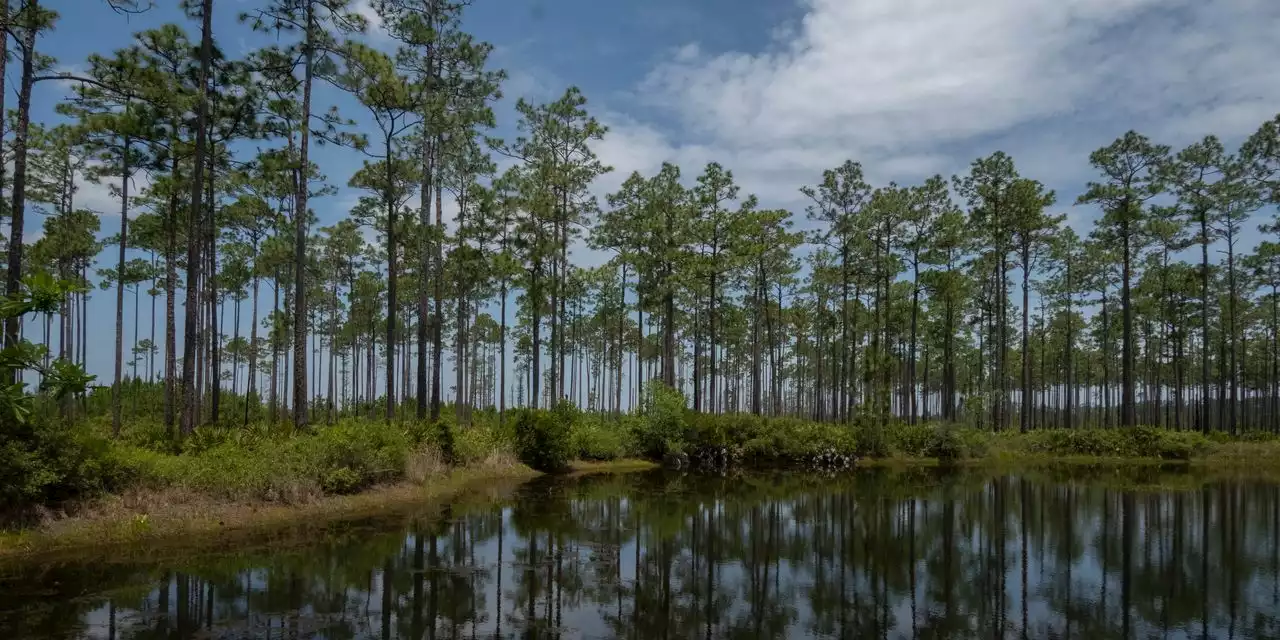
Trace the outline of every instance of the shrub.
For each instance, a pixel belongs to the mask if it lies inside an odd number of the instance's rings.
[[[585,460],[613,460],[626,455],[628,448],[626,435],[620,423],[606,423],[598,415],[580,416],[573,424],[571,433],[572,451],[577,458]]]
[[[885,428],[884,432],[886,441],[885,445],[893,452],[909,457],[936,457],[929,452],[937,437],[937,429],[933,426],[922,423],[914,425],[910,425],[899,423],[892,423]]]
[[[371,422],[344,421],[332,426],[318,430],[313,438],[301,438],[297,441],[315,446],[317,451],[307,453],[316,457],[311,462],[316,466],[321,486],[328,492],[342,493],[356,491],[378,482],[402,478],[409,445],[408,438],[399,428],[379,421]]]
[[[1105,429],[1056,429],[1037,431],[1027,434],[1028,449],[1034,452],[1055,455],[1077,455],[1127,457],[1157,457],[1167,459],[1188,459],[1204,452],[1210,444],[1209,439],[1196,432],[1181,432],[1141,426],[1129,428]]]
[[[1175,460],[1188,460],[1207,452],[1211,442],[1201,434],[1197,432],[1162,431],[1160,439],[1156,444],[1156,455],[1164,459]]]
[[[634,436],[642,454],[654,459],[662,459],[670,452],[683,452],[685,448],[686,412],[686,403],[683,394],[657,381],[653,381],[648,386],[641,411],[643,418]]]
[[[506,417],[506,427],[501,426],[495,421],[477,421],[466,427],[454,427],[448,437],[452,439],[454,450],[453,456],[450,462],[454,464],[471,464],[483,462],[496,454],[509,454],[515,450],[515,438],[513,426],[517,411]]]
[[[0,421],[0,480],[0,512],[14,516],[32,505],[55,505],[78,498],[91,496],[118,487],[128,481],[129,471],[112,452],[112,444],[105,438],[82,426],[69,426],[57,421],[36,420],[25,424]]]
[[[879,458],[888,456],[891,452],[889,440],[885,432],[885,428],[877,424],[871,424],[862,428],[857,434],[856,453],[859,457]]]
[[[559,407],[554,411],[523,409],[518,411],[515,418],[516,452],[521,462],[536,470],[547,472],[560,472],[567,468],[573,454],[571,437],[573,412]]]
[[[938,424],[931,432],[928,440],[922,452],[924,456],[938,459],[941,463],[951,463],[965,458],[969,453],[966,443],[962,440],[958,428],[950,424]]]

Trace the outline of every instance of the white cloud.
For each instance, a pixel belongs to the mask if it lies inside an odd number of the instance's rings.
[[[368,22],[367,27],[366,34],[375,40],[391,38],[385,27],[381,16],[374,7],[371,0],[355,0],[352,6],[353,12],[363,17]]]
[[[978,0],[802,0],[807,12],[795,30],[777,31],[779,39],[761,53],[703,51],[695,42],[673,51],[637,88],[648,104],[666,110],[681,125],[679,134],[622,116],[603,117],[613,130],[596,151],[622,173],[608,179],[616,184],[633,168],[649,171],[668,158],[694,174],[709,158],[721,161],[736,174],[745,191],[758,193],[768,205],[798,205],[797,187],[815,181],[823,170],[849,157],[862,162],[873,180],[917,181],[930,174],[963,171],[971,159],[1005,147],[1029,174],[1059,188],[1079,188],[1078,179],[1088,175],[1087,154],[1132,127],[1175,146],[1212,132],[1232,141],[1249,132],[1280,106],[1280,42],[1273,33],[1280,22],[1280,3],[1269,0]]]

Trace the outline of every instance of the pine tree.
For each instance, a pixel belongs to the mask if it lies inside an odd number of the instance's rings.
[[[824,171],[821,183],[815,187],[802,187],[800,192],[815,203],[808,210],[809,218],[827,223],[828,229],[821,231],[817,237],[822,243],[833,248],[840,256],[840,308],[841,340],[837,352],[841,354],[836,371],[835,390],[838,397],[834,398],[838,417],[844,421],[850,421],[855,400],[854,379],[857,365],[854,344],[855,329],[852,324],[855,318],[850,302],[857,299],[856,294],[851,297],[851,288],[855,275],[854,265],[860,249],[864,248],[858,226],[859,214],[871,196],[871,187],[864,181],[862,165],[848,160],[837,168]]]
[[[1134,324],[1131,284],[1134,279],[1134,266],[1143,251],[1142,224],[1148,215],[1147,202],[1161,194],[1165,185],[1161,173],[1169,152],[1168,147],[1151,143],[1146,137],[1131,131],[1110,145],[1091,153],[1090,163],[1103,174],[1103,182],[1090,182],[1086,192],[1079,197],[1078,203],[1097,203],[1104,209],[1099,229],[1104,231],[1108,238],[1119,243],[1121,250],[1121,308],[1123,320],[1122,347],[1122,381],[1121,426],[1137,426]]]
[[[274,56],[275,60],[300,60],[299,70],[291,66],[282,72],[278,67],[269,69],[278,81],[283,74],[293,79],[294,71],[301,71],[301,78],[295,88],[301,95],[297,121],[292,123],[298,132],[297,163],[293,171],[294,190],[293,201],[293,250],[296,273],[293,296],[293,372],[294,376],[293,399],[294,424],[299,429],[308,425],[307,351],[307,316],[305,264],[309,221],[308,198],[310,194],[310,149],[313,120],[318,119],[325,125],[332,125],[335,116],[331,113],[317,114],[313,106],[313,85],[317,74],[323,76],[334,69],[334,56],[343,50],[341,40],[346,34],[363,32],[366,20],[350,8],[350,0],[272,0],[267,6],[251,14],[242,14],[242,19],[250,22],[255,30],[273,32],[301,32],[298,41],[283,55]],[[195,184],[200,184],[200,138],[197,137]],[[193,212],[199,211],[198,196],[193,188]],[[207,58],[202,54],[202,77],[207,77]],[[208,34],[208,14],[206,10],[204,32]],[[207,83],[202,83],[202,94],[207,96]],[[203,118],[199,118],[198,131],[203,128]],[[290,145],[294,138],[289,132]],[[203,0],[208,6],[212,0]]]

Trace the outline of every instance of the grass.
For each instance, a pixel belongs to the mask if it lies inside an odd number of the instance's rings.
[[[468,498],[490,501],[509,495],[518,485],[541,474],[508,457],[494,456],[482,463],[454,468],[420,461],[420,476],[393,484],[381,485],[353,495],[320,496],[301,503],[275,503],[260,501],[224,501],[182,489],[138,489],[101,499],[74,516],[51,520],[38,527],[0,533],[0,561],[55,561],[66,556],[84,559],[87,554],[114,561],[124,559],[130,554],[151,556],[156,553],[174,553],[192,549],[211,551],[262,543],[281,544],[308,540],[337,526],[385,527],[388,521],[414,517],[431,517],[445,505]],[[575,463],[571,468],[573,475],[628,472],[652,469],[654,465],[645,461],[623,460],[608,462]]]
[[[846,425],[793,418],[694,414],[676,392],[654,386],[640,414],[612,418],[563,405],[551,411],[515,410],[501,421],[494,411],[475,411],[471,423],[460,427],[447,410],[438,424],[349,418],[298,433],[286,424],[204,426],[175,445],[158,421],[144,417],[128,422],[119,439],[108,439],[109,422],[100,414],[75,425],[42,422],[26,438],[42,447],[2,449],[1,454],[43,474],[19,473],[17,479],[37,479],[0,494],[0,513],[8,511],[8,532],[0,532],[0,558],[126,546],[140,542],[158,546],[179,539],[203,544],[296,529],[301,531],[451,500],[472,490],[507,487],[538,474],[529,467],[580,474],[648,469],[660,462],[695,467],[839,471],[854,461],[862,467],[909,467],[952,466],[1010,469],[1109,464],[1130,467],[1173,464],[1214,470],[1219,473],[1280,476],[1280,438],[1257,433],[1240,438],[1150,428],[1050,430],[993,433],[959,425],[883,423],[862,418]]]

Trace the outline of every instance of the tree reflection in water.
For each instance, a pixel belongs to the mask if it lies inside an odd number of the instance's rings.
[[[997,637],[1162,638],[1280,638],[1280,486],[1243,480],[1203,483],[1189,475],[1147,469],[1094,475],[1079,470],[992,476],[975,471],[865,471],[833,477],[786,474],[744,474],[721,477],[656,473],[541,480],[528,485],[507,503],[455,507],[441,519],[410,521],[403,530],[339,535],[307,547],[197,557],[163,566],[106,564],[8,568],[0,579],[0,637],[9,638],[535,638],[934,638]]]

